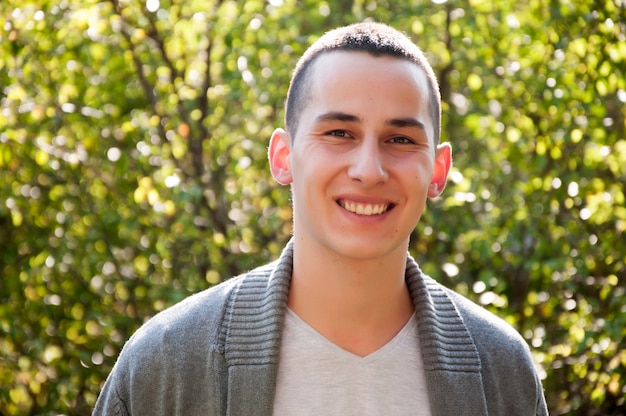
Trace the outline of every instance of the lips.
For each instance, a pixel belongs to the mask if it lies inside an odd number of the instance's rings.
[[[347,200],[339,200],[338,203],[341,207],[353,213],[360,215],[368,216],[375,215],[379,215],[387,211],[391,206],[391,204],[385,203],[368,203],[358,202]]]

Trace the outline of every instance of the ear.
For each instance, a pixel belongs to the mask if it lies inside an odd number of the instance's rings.
[[[268,152],[268,158],[272,175],[277,182],[283,185],[291,184],[292,178],[290,166],[290,146],[291,146],[289,133],[282,129],[276,129],[271,136]]]
[[[428,189],[428,197],[433,198],[439,196],[445,188],[452,163],[451,148],[450,143],[443,143],[438,145],[435,158],[433,177]]]

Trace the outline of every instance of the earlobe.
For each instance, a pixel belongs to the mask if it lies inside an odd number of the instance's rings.
[[[433,198],[439,196],[443,191],[446,185],[449,172],[452,164],[451,147],[449,143],[443,143],[438,145],[435,159],[433,176],[428,189],[428,197]]]
[[[271,136],[268,152],[268,158],[272,175],[277,182],[283,185],[291,184],[292,178],[290,166],[290,138],[287,132],[282,129],[276,129]]]

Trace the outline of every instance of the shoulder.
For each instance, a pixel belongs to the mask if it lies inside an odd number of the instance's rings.
[[[185,343],[192,342],[194,337],[201,333],[213,339],[223,317],[225,307],[234,290],[243,276],[239,276],[228,280],[218,285],[195,294],[160,312],[151,318],[137,330],[125,345],[124,349],[135,348],[143,349],[156,344],[165,343],[179,338]]]
[[[415,282],[422,282],[428,296],[418,294],[415,298],[417,303],[425,303],[430,304],[432,309],[431,313],[439,332],[446,328],[461,338],[468,336],[479,355],[482,367],[496,356],[503,362],[514,357],[519,357],[528,363],[530,359],[530,351],[527,344],[520,334],[510,325],[501,318],[458,293],[444,286],[430,277],[419,273],[418,278],[414,278],[412,282],[415,286],[420,287]]]
[[[515,346],[519,347],[524,351],[528,351],[528,346],[517,330],[500,317],[482,307],[465,297],[456,292],[446,288],[445,290],[460,314],[472,336],[475,342],[482,344],[487,348],[504,348],[509,349]]]
[[[515,366],[515,371],[519,371],[522,367],[530,375],[535,373],[534,366],[529,346],[519,332],[503,319],[456,292],[446,288],[445,290],[458,311],[474,342],[481,358],[482,368],[487,367],[490,371],[494,369],[501,369],[506,373],[511,366]]]
[[[144,324],[132,335],[123,348],[114,367],[107,380],[99,397],[94,415],[109,414],[113,408],[130,406],[144,409],[147,414],[173,414],[176,406],[184,403],[201,405],[191,397],[201,390],[203,395],[214,398],[203,403],[202,411],[191,414],[211,413],[213,406],[222,406],[219,399],[224,369],[224,352],[223,335],[227,329],[222,328],[227,324],[229,307],[241,286],[248,286],[247,281],[258,282],[271,273],[271,266],[267,265],[226,281],[211,288],[193,295],[157,314]]]
[[[196,362],[195,358],[208,354],[217,349],[220,328],[229,299],[243,276],[231,279],[211,288],[190,296],[176,304],[158,313],[146,322],[127,340],[108,379],[116,379],[115,384],[124,391],[129,386],[132,378],[135,388],[151,381],[155,382],[165,374],[185,372],[190,362]]]
[[[124,348],[126,350],[159,352],[155,350],[190,348],[197,349],[216,348],[222,326],[230,304],[242,285],[247,286],[256,284],[260,281],[267,280],[275,264],[271,263],[225,281],[213,287],[192,295],[176,304],[158,313],[144,324],[128,341]]]
[[[545,410],[545,401],[540,380],[538,376],[529,346],[519,332],[501,318],[459,294],[449,289],[444,289],[455,306],[464,322],[477,348],[481,362],[481,372],[490,408],[499,410],[495,413],[504,414],[519,414],[519,407],[523,404],[533,409],[533,414],[543,414]]]
[[[524,415],[543,415],[547,413],[542,387],[528,345],[520,334],[510,325],[502,319],[473,302],[439,283],[421,272],[416,262],[409,256],[407,262],[406,280],[414,300],[418,317],[423,323],[420,337],[425,365],[429,364],[433,371],[442,371],[447,377],[454,372],[479,373],[485,399],[489,414]]]
[[[414,260],[409,256],[407,262],[406,278],[416,306],[431,326],[439,328],[435,331],[439,333],[446,329],[457,337],[463,338],[467,335],[480,354],[481,361],[492,352],[500,356],[517,353],[527,357],[531,354],[526,343],[519,333],[510,325],[502,319],[458,293],[446,287],[427,275],[423,274]]]
[[[188,363],[192,360],[169,360],[178,356],[183,352],[190,356],[206,354],[208,352],[219,352],[223,347],[220,341],[220,336],[225,330],[223,326],[226,322],[229,308],[242,285],[250,285],[250,281],[257,282],[271,273],[271,265],[266,265],[225,281],[215,286],[190,296],[153,316],[133,334],[124,346],[118,360],[117,366],[127,366],[131,372],[137,367],[171,365],[175,363]],[[162,360],[155,360],[159,356]]]

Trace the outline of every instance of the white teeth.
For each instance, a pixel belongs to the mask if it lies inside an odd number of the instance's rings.
[[[354,213],[367,216],[374,215],[382,214],[387,209],[388,205],[386,204],[371,204],[359,203],[348,201],[343,201],[342,206],[347,210]]]

